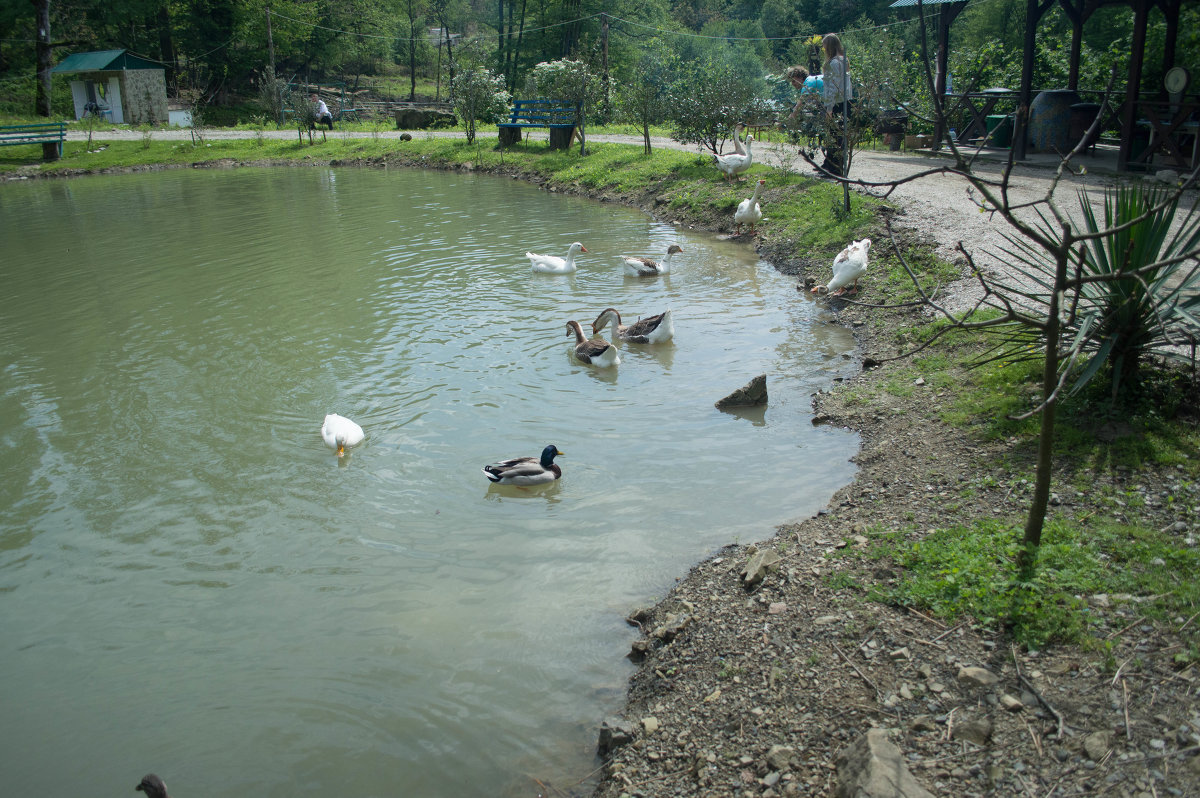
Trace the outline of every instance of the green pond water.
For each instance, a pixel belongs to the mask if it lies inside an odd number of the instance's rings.
[[[307,168],[182,171],[0,185],[0,240],[5,301],[0,306],[0,762],[7,795],[125,795],[147,770],[159,773],[179,797],[535,795],[537,779],[564,789],[592,772],[598,722],[621,708],[634,632],[622,620],[628,609],[661,597],[688,567],[728,542],[767,538],[775,524],[810,515],[852,477],[855,435],[810,424],[810,394],[851,370],[852,337],[744,244],[675,228],[627,208],[548,193],[510,179],[438,172]],[[566,320],[589,322],[608,305],[628,319],[673,309],[676,341],[656,349],[625,344],[617,370],[601,373],[569,358]],[[549,442],[562,449],[563,478],[547,490],[491,488],[479,468],[500,458],[538,453]],[[330,411],[349,416],[366,428],[367,440],[341,461],[323,445],[318,430]],[[623,276],[620,254],[661,254],[672,241],[684,248],[668,278],[640,280]],[[724,414],[712,403],[759,373],[767,373],[771,400],[766,410]],[[525,251],[563,254],[576,239],[588,247],[574,276],[532,274]]]

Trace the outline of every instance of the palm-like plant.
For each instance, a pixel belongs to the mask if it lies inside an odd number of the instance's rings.
[[[1195,342],[1200,328],[1194,311],[1200,303],[1200,265],[1193,256],[1200,241],[1200,220],[1192,208],[1173,233],[1179,193],[1138,184],[1105,192],[1102,223],[1091,204],[1081,195],[1085,228],[1089,234],[1110,229],[1109,235],[1089,239],[1080,259],[1078,280],[1082,309],[1077,333],[1085,333],[1095,350],[1084,367],[1078,384],[1087,383],[1105,362],[1111,366],[1114,400],[1123,386],[1136,380],[1139,365],[1148,353],[1175,354],[1182,343]]]
[[[1011,246],[1002,254],[1012,269],[1023,277],[1023,286],[998,285],[1023,310],[1008,323],[991,328],[1002,336],[999,344],[978,361],[1040,359],[1045,345],[1043,328],[1027,321],[1044,317],[1054,292],[1061,291],[1057,304],[1062,318],[1060,386],[1073,377],[1076,392],[1108,365],[1111,369],[1114,403],[1124,388],[1136,382],[1139,367],[1149,353],[1171,357],[1183,355],[1182,345],[1200,342],[1200,264],[1195,260],[1200,243],[1200,217],[1193,208],[1177,225],[1178,193],[1164,188],[1135,185],[1106,190],[1101,219],[1084,193],[1080,192],[1083,226],[1075,236],[1081,242],[1072,257],[1073,274],[1058,282],[1054,264],[1047,262],[1044,250],[1025,240],[1008,235]],[[1063,239],[1044,216],[1038,230],[1056,243]]]

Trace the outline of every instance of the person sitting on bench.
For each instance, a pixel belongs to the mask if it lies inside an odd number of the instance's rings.
[[[315,106],[315,114],[316,124],[327,124],[329,130],[333,131],[333,118],[326,104],[316,93],[311,93],[310,98]]]

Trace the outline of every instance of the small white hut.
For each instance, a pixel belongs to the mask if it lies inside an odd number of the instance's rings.
[[[71,54],[51,70],[53,74],[73,75],[70,82],[76,119],[81,119],[88,110],[92,110],[115,124],[163,124],[169,120],[166,94],[165,71],[161,64],[133,55],[122,49]]]

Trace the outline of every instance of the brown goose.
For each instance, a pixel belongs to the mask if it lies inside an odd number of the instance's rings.
[[[574,333],[576,341],[573,351],[575,357],[581,362],[601,368],[616,366],[621,362],[616,348],[610,343],[599,337],[585,339],[581,326],[578,321],[572,320],[567,322],[567,337]]]
[[[671,256],[676,253],[683,252],[682,248],[677,244],[673,244],[668,247],[666,255],[660,260],[656,260],[646,257],[633,256],[623,257],[625,275],[636,277],[646,277],[664,275],[669,273]]]
[[[621,325],[619,312],[613,308],[605,308],[593,323],[593,332],[597,333],[607,326],[612,325],[612,338],[634,343],[655,344],[667,342],[673,338],[674,331],[671,313],[669,309],[660,314],[640,319],[629,326]]]

